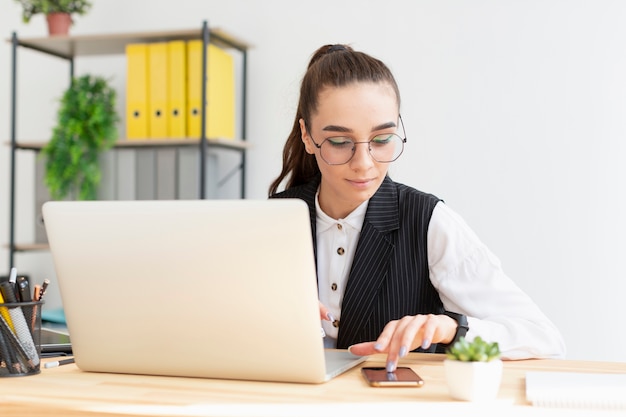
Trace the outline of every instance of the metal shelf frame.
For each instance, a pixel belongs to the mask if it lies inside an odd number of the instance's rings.
[[[19,39],[16,32],[12,33],[11,41],[12,47],[11,82],[10,153],[10,163],[9,254],[9,269],[15,265],[15,252],[25,250],[42,250],[41,245],[16,245],[15,239],[16,223],[16,155],[18,150],[39,151],[46,143],[22,143],[17,141],[17,54],[20,47],[29,49],[66,60],[69,65],[70,84],[74,78],[75,66],[75,58],[82,56],[109,55],[124,54],[126,44],[135,43],[174,40],[203,39],[202,70],[202,98],[201,138],[194,141],[169,140],[141,141],[118,141],[115,147],[138,148],[198,146],[200,155],[199,199],[206,199],[206,176],[207,150],[214,147],[233,150],[240,153],[241,162],[229,176],[239,171],[241,175],[240,188],[240,198],[246,198],[246,145],[247,71],[247,52],[249,45],[218,29],[210,30],[206,19],[199,30],[188,30],[122,34],[62,36],[23,39]],[[241,140],[227,140],[211,139],[206,137],[207,79],[208,58],[207,49],[209,43],[234,49],[241,53],[241,60],[240,123]]]

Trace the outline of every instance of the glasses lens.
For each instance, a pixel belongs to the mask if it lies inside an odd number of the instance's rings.
[[[372,158],[379,162],[393,162],[400,156],[403,151],[404,146],[404,142],[402,138],[396,134],[387,134],[383,135],[379,135],[370,140],[369,144],[369,148]]]
[[[351,139],[346,137],[332,137],[325,140],[322,144],[320,150],[322,158],[329,164],[336,165],[347,163],[353,156],[355,144]]]
[[[404,145],[404,140],[396,134],[385,134],[376,136],[367,143],[371,157],[378,162],[386,163],[395,161],[400,156],[403,151]],[[321,157],[330,165],[339,165],[344,164],[350,161],[354,154],[356,144],[349,137],[332,137],[326,139],[320,146]]]

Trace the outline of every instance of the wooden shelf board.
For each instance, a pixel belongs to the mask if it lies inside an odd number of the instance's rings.
[[[35,243],[31,244],[15,244],[14,247],[15,252],[20,252],[41,251],[45,251],[49,250],[49,244],[45,243]]]
[[[132,43],[141,43],[177,40],[202,39],[202,29],[146,32],[82,35],[52,36],[33,38],[18,38],[18,44],[24,47],[68,59],[79,56],[92,56],[101,55],[124,54],[126,45]],[[243,52],[249,48],[249,44],[219,29],[210,29],[209,34],[211,42],[219,46],[235,48]],[[9,38],[7,42],[13,42]]]
[[[159,148],[176,147],[199,147],[199,139],[188,139],[182,138],[180,139],[120,139],[115,143],[114,148],[121,149]],[[250,148],[250,144],[244,140],[220,139],[207,139],[207,146],[211,148],[220,148],[236,150],[244,150]],[[15,148],[20,149],[40,151],[47,143],[43,141],[18,141]]]

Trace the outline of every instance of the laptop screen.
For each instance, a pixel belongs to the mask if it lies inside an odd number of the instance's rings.
[[[322,382],[327,379],[320,318],[314,255],[308,206],[300,200],[274,199],[270,200],[102,201],[47,202],[42,209],[77,367],[93,371],[299,382]]]

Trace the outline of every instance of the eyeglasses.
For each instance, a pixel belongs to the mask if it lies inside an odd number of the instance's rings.
[[[320,151],[321,158],[329,165],[342,165],[348,163],[353,157],[356,151],[356,145],[361,143],[368,144],[369,155],[376,161],[380,163],[389,163],[397,160],[402,153],[407,139],[402,118],[399,116],[400,123],[402,127],[404,138],[395,133],[388,133],[376,135],[368,141],[357,142],[346,136],[336,136],[327,138],[320,144],[316,143],[311,135],[311,139],[314,144]]]

